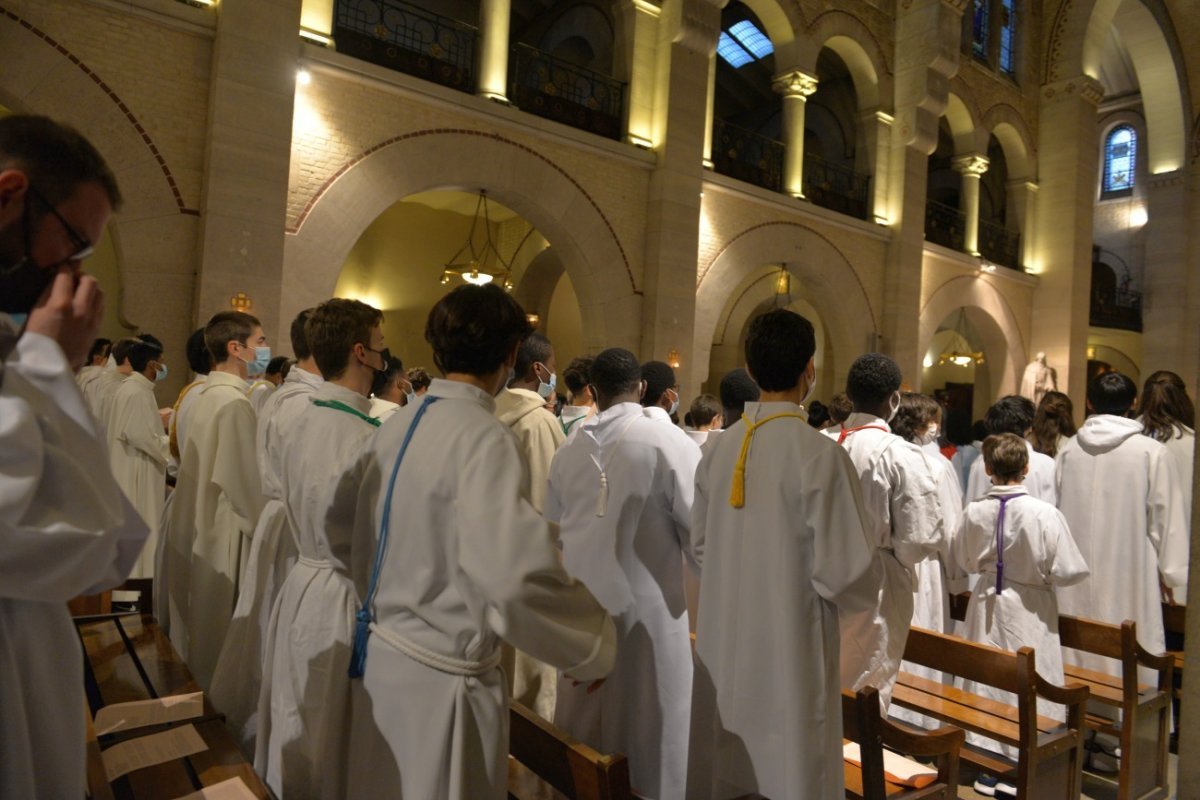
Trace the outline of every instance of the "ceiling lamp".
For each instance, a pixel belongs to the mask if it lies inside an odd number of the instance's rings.
[[[492,239],[492,231],[486,191],[480,190],[475,211],[471,223],[466,242],[444,266],[439,282],[445,286],[456,276],[473,285],[482,286],[498,279],[506,291],[512,291],[512,265],[517,253],[511,259],[504,259]],[[481,223],[484,231],[483,246],[477,247],[475,243],[477,228]]]
[[[938,365],[950,364],[962,367],[983,364],[985,360],[983,353],[971,349],[967,339],[967,329],[965,317],[965,309],[960,308],[955,324],[951,330],[953,334],[938,358]]]

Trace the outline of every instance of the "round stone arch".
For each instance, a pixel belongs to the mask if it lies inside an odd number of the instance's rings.
[[[727,321],[737,297],[762,282],[762,277],[771,272],[778,273],[781,264],[786,268],[794,287],[804,287],[794,292],[821,312],[836,369],[832,381],[842,381],[851,362],[861,354],[878,328],[875,311],[854,267],[833,242],[809,228],[792,222],[772,222],[746,229],[727,243],[703,274],[697,289],[695,330],[693,343],[694,365],[691,372],[692,386],[699,386],[707,380],[711,357],[719,326]]]
[[[983,127],[996,137],[1003,151],[1008,170],[1008,180],[1033,180],[1036,176],[1036,160],[1028,127],[1019,112],[1013,107],[1007,104],[996,104],[987,111],[983,119]]]
[[[434,130],[411,133],[376,145],[354,159],[321,188],[285,238],[283,283],[280,301],[282,327],[300,311],[330,297],[349,252],[369,225],[388,207],[410,195],[431,190],[487,191],[489,197],[529,221],[554,249],[578,296],[585,346],[590,352],[611,345],[639,351],[642,295],[627,254],[603,211],[574,178],[558,165],[524,145],[496,134],[472,130]]]
[[[778,0],[741,0],[743,4],[750,9],[763,25],[764,31],[775,49],[775,64],[778,72],[784,72],[795,67],[802,60],[801,43],[797,40],[796,32],[803,29],[803,21],[800,17],[799,4],[788,4],[787,11]]]
[[[810,56],[801,67],[806,73],[815,74],[817,60],[821,49],[828,48],[839,56],[850,72],[860,111],[882,110],[883,99],[892,97],[892,76],[883,51],[873,33],[857,18],[843,11],[825,11],[815,19],[806,36],[816,44],[810,50]]]
[[[991,284],[975,276],[963,275],[949,280],[932,293],[920,312],[918,353],[926,353],[941,322],[961,308],[965,309],[966,317],[979,333],[982,339],[989,386],[995,397],[1016,393],[1019,389],[1021,376],[1028,357],[1025,342],[1016,318],[1003,295]]]
[[[586,41],[593,52],[593,63],[611,72],[613,68],[613,55],[616,48],[616,33],[612,18],[596,4],[585,3],[565,9],[551,24],[539,43],[539,47],[543,52],[551,53],[566,40],[576,38]],[[601,31],[607,35],[607,42],[604,36],[596,34]]]
[[[565,271],[557,252],[552,247],[548,247],[533,257],[517,280],[513,292],[513,296],[527,312],[537,314],[543,326],[548,319],[553,294]]]
[[[981,116],[970,89],[956,77],[947,98],[947,104],[943,115],[946,119],[952,135],[956,155],[979,154],[986,154],[988,133],[980,124]]]

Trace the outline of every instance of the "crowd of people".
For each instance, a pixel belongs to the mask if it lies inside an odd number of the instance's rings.
[[[740,368],[684,410],[674,369],[617,347],[569,362],[560,375],[553,345],[501,287],[459,286],[430,311],[424,333],[439,379],[390,353],[379,308],[336,297],[300,313],[290,327],[291,358],[274,355],[258,319],[241,311],[218,312],[188,339],[185,356],[193,378],[169,408],[158,409],[153,387],[169,373],[164,344],[151,334],[94,342],[104,295],[80,266],[121,197],[105,161],[79,134],[40,117],[0,119],[0,355],[0,797],[79,797],[84,794],[81,656],[64,601],[142,576],[154,579],[155,617],[264,780],[280,798],[398,797],[495,799],[506,796],[509,696],[597,750],[627,754],[633,787],[643,798],[842,797],[841,689],[876,688],[887,710],[912,625],[1008,649],[1035,646],[1039,675],[1061,684],[1064,660],[1104,672],[1114,667],[1058,646],[1059,612],[1115,622],[1134,618],[1144,648],[1165,649],[1160,602],[1181,599],[1187,579],[1194,409],[1177,374],[1153,373],[1141,388],[1117,372],[1091,380],[1081,426],[1066,394],[1000,397],[977,424],[906,386],[898,364],[878,352],[858,357],[829,406],[815,402],[814,326],[798,314],[778,308],[751,321]],[[949,620],[948,593],[972,587],[965,624]],[[996,776],[980,775],[975,788],[1000,798],[1016,792]],[[1102,736],[1090,743],[1097,759],[1121,756]],[[895,706],[890,713],[922,726],[921,714]]]

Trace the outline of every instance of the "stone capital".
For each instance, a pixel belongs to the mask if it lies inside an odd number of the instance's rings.
[[[817,90],[818,80],[815,76],[809,75],[797,69],[776,75],[772,82],[773,89],[785,97],[798,97],[805,99]]]
[[[987,172],[990,162],[986,157],[976,154],[968,154],[954,157],[950,162],[954,170],[965,176],[970,176],[979,177]]]
[[[1048,101],[1063,100],[1073,98],[1079,98],[1097,107],[1104,96],[1103,86],[1095,79],[1086,75],[1080,75],[1072,78],[1044,85],[1042,89],[1043,98]]]

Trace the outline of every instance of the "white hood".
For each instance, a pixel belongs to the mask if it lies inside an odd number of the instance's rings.
[[[1085,452],[1092,454],[1112,450],[1131,437],[1143,434],[1143,425],[1134,419],[1102,414],[1090,416],[1078,430],[1077,439]]]

